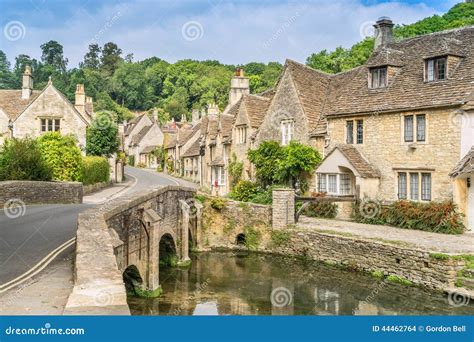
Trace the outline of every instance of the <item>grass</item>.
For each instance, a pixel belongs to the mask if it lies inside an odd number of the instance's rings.
[[[160,297],[163,292],[163,291],[160,285],[156,290],[149,290],[141,289],[143,288],[137,286],[137,287],[134,288],[135,294],[136,296],[144,298],[155,298]]]
[[[254,250],[258,248],[260,242],[261,234],[261,233],[250,226],[245,227],[245,243],[246,247],[250,250]]]
[[[386,279],[391,282],[401,284],[407,286],[412,286],[413,284],[412,282],[402,277],[401,277],[394,275],[389,275]]]
[[[277,247],[283,246],[288,244],[291,238],[290,234],[288,232],[284,231],[278,231],[276,230],[271,232],[271,239],[274,246]]]
[[[383,271],[378,270],[376,271],[371,272],[371,275],[376,278],[378,279],[382,279],[384,278],[384,274]]]
[[[429,254],[430,258],[437,260],[443,260],[443,261],[451,259],[450,258],[450,256],[446,254],[440,253],[431,253]]]
[[[197,193],[194,197],[195,199],[201,203],[204,203],[206,199],[206,196],[198,194]]]

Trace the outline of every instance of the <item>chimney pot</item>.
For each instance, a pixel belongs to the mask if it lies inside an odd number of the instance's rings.
[[[390,18],[386,16],[383,16],[379,18],[374,26],[375,30],[375,47],[374,45],[375,50],[387,47],[393,40],[393,28],[394,24]]]
[[[75,107],[81,114],[85,114],[86,98],[84,90],[84,85],[82,84],[77,84],[76,88],[75,97]]]

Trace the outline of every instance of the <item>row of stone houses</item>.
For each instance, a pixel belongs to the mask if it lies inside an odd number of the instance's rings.
[[[92,98],[85,95],[84,84],[77,84],[75,96],[75,103],[73,104],[59,91],[55,88],[50,78],[46,87],[41,91],[33,90],[33,78],[30,66],[26,66],[22,79],[22,89],[12,89],[0,90],[0,146],[6,138],[12,138],[37,137],[46,132],[57,131],[63,134],[71,134],[76,137],[80,148],[84,151],[86,142],[86,129],[91,123],[94,111]]]
[[[214,194],[224,195],[229,192],[228,164],[233,155],[244,164],[243,179],[253,179],[254,172],[247,158],[247,151],[258,146],[264,140],[275,140],[284,145],[293,139],[312,146],[324,157],[312,178],[311,190],[334,196],[353,196],[388,202],[399,200],[409,200],[422,202],[454,200],[466,217],[469,227],[474,225],[474,194],[471,180],[473,176],[474,140],[474,27],[450,30],[397,41],[393,39],[393,23],[389,18],[381,17],[375,25],[375,49],[365,65],[332,76],[288,59],[274,88],[262,94],[250,95],[247,78],[239,70],[232,80],[228,106],[221,114],[213,106],[193,124],[183,126],[166,150],[173,160],[175,172],[212,190]],[[351,208],[350,204],[340,204],[341,217],[347,215]]]

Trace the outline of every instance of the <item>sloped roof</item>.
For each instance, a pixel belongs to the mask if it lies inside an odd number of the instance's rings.
[[[166,145],[165,146],[166,149],[168,149],[176,147],[177,141],[177,134],[170,134],[170,139]]]
[[[40,95],[42,91],[33,90],[31,96],[26,100],[22,100],[22,90],[0,90],[0,109],[2,109],[8,117],[9,119],[13,121]]]
[[[131,145],[135,145],[139,144],[141,140],[142,140],[152,127],[154,125],[149,125],[151,126],[146,126],[138,133],[132,138]]]
[[[391,43],[387,48],[375,52],[365,65],[343,73],[337,74],[331,77],[325,114],[329,117],[336,115],[347,114],[379,112],[394,110],[404,110],[452,105],[461,105],[474,90],[474,26],[464,28],[439,32]],[[424,82],[424,62],[426,58],[447,55],[459,56],[459,63],[449,65],[449,74],[447,80],[436,82]],[[369,90],[367,82],[368,68],[372,65],[395,64],[401,66],[387,88]]]
[[[145,154],[153,152],[158,146],[154,145],[149,145],[151,146],[146,146],[141,152],[141,154]]]
[[[200,153],[200,139],[196,139],[196,141],[183,153],[181,157],[183,158],[190,157],[198,156]]]
[[[216,139],[218,130],[218,120],[216,119],[209,119],[207,133],[209,136],[209,137],[211,140]]]
[[[223,139],[231,137],[232,133],[232,127],[234,119],[234,116],[227,114],[222,114],[219,119],[220,121],[220,132],[223,138]]]
[[[263,121],[267,111],[271,102],[271,97],[266,97],[254,95],[244,96],[244,103],[246,111],[251,127],[256,128],[260,127]]]
[[[463,175],[463,174],[474,173],[474,147],[472,147],[470,151],[467,154],[455,167],[451,173],[450,176],[454,178]]]
[[[321,164],[329,158],[335,152],[333,151],[339,150],[346,159],[363,178],[380,178],[380,174],[378,170],[365,158],[357,148],[352,145],[341,144],[334,147],[328,155],[326,156]]]
[[[217,157],[217,158],[210,162],[209,165],[212,166],[224,166],[225,164],[223,159],[221,158],[223,157]]]
[[[327,92],[331,79],[331,75],[327,74],[291,60],[286,60],[285,67],[290,73],[298,95],[299,100],[309,124],[309,130],[315,129],[319,122],[324,108]]]
[[[135,117],[131,120],[130,121],[126,127],[124,135],[127,136],[131,133],[136,124],[142,119],[145,114],[141,114],[141,115]]]
[[[201,130],[201,124],[199,123],[197,124],[191,128],[187,128],[179,134],[178,135],[178,140],[179,146],[181,146],[185,144],[188,140],[198,132]]]

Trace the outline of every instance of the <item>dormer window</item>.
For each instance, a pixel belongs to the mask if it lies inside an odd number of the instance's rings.
[[[383,88],[387,86],[387,67],[386,66],[384,67],[371,68],[370,71],[370,80],[369,85],[371,89]]]
[[[429,82],[433,81],[444,80],[447,78],[447,57],[438,57],[436,58],[431,58],[426,60],[425,65],[425,80]]]

